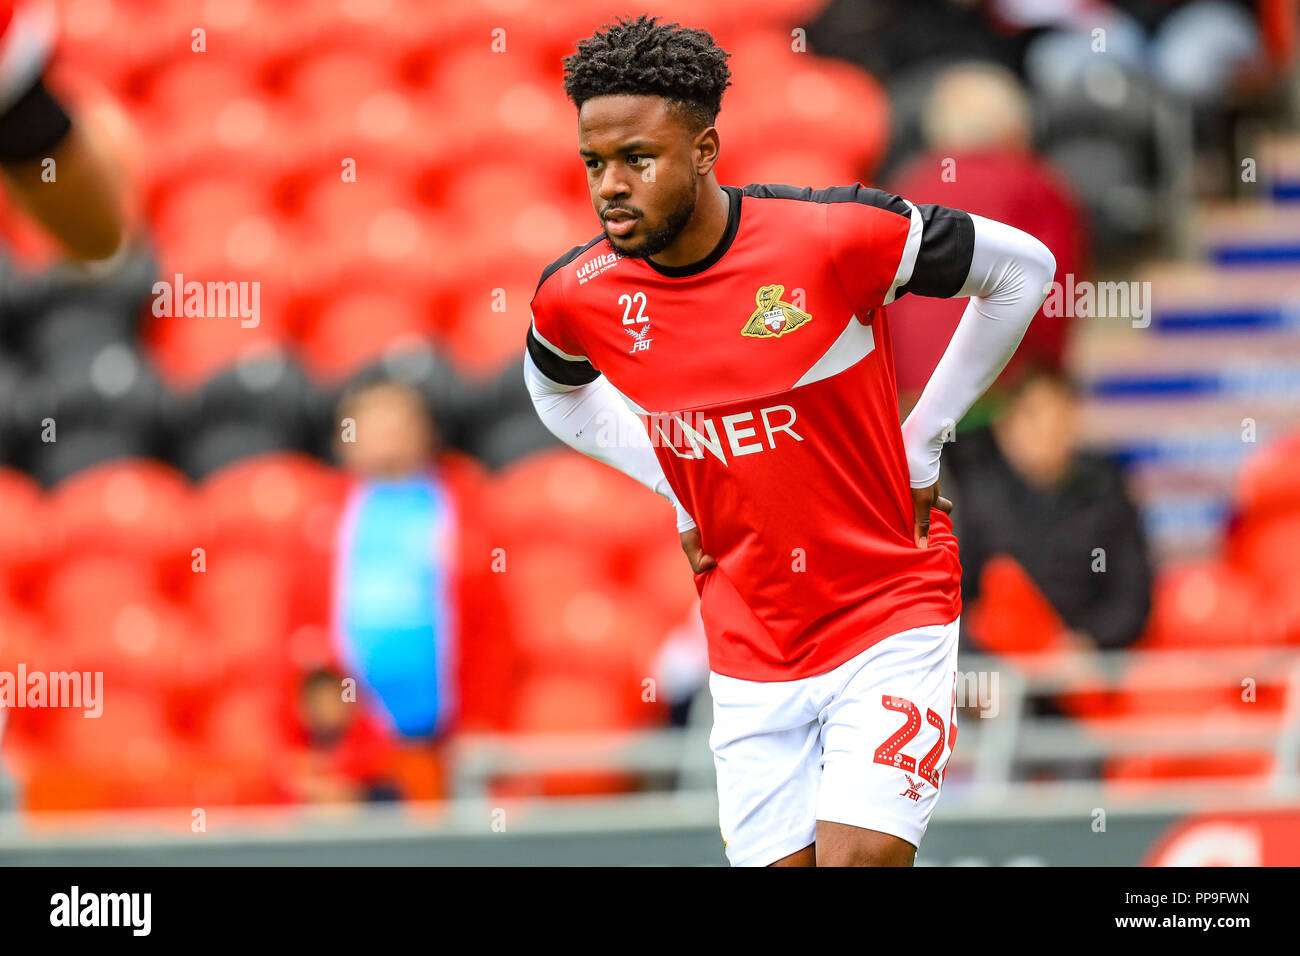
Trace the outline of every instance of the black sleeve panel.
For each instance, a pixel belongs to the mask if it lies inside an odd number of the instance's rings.
[[[922,240],[911,279],[897,290],[896,298],[910,292],[921,296],[946,298],[954,296],[961,288],[969,275],[973,256],[974,226],[969,214],[961,210],[933,204],[917,205],[923,220]]]
[[[540,371],[554,382],[566,385],[583,385],[595,380],[601,374],[586,360],[570,360],[562,358],[540,341],[530,327],[527,334],[526,345],[529,354]]]

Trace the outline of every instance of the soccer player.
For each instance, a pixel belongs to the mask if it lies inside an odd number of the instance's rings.
[[[571,446],[632,476],[673,503],[698,592],[708,641],[721,833],[732,865],[911,865],[933,811],[955,738],[956,649],[961,607],[957,541],[937,481],[944,438],[1010,359],[1054,276],[1055,260],[1043,243],[1011,227],[954,209],[916,203],[858,184],[819,189],[780,185],[720,186],[713,171],[721,146],[714,123],[731,73],[710,34],[643,17],[605,26],[565,59],[565,90],[578,108],[578,146],[602,232],[545,268],[533,299],[523,372],[536,408],[549,429]],[[915,407],[900,428],[886,305],[904,294],[971,298],[959,326]]]
[[[93,261],[109,258],[122,244],[124,229],[120,182],[104,149],[88,129],[76,123],[42,80],[54,36],[53,20],[44,4],[0,0],[0,171],[12,196],[77,257]]]

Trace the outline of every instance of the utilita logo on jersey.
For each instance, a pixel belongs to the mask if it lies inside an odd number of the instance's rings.
[[[575,275],[579,284],[583,284],[594,278],[619,261],[622,257],[615,253],[604,253],[581,264],[575,271]]]

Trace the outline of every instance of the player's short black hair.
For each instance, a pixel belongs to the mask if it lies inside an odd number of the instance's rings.
[[[643,14],[632,22],[620,17],[616,24],[602,24],[603,29],[578,43],[576,52],[564,58],[564,89],[569,98],[580,108],[587,99],[603,95],[624,94],[661,96],[670,101],[670,108],[690,121],[696,131],[713,124],[720,110],[723,92],[730,83],[731,74],[726,62],[729,54],[716,45],[712,36],[706,31],[681,27],[678,23],[660,24],[657,18]]]

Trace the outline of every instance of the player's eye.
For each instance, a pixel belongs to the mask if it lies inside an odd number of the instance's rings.
[[[643,160],[647,158],[639,154],[628,154],[628,162],[633,165],[641,165]]]
[[[595,159],[589,159],[585,161],[586,168],[591,169],[595,169],[599,163],[599,160]]]

